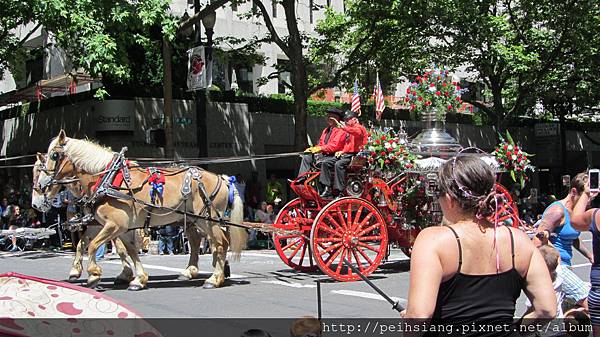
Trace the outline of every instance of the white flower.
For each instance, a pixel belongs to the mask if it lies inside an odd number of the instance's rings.
[[[395,142],[392,143],[392,148],[395,148],[393,149],[397,148],[398,144]]]
[[[375,151],[375,147],[373,146],[369,146],[369,151]]]
[[[384,142],[384,146],[386,149],[391,147],[390,143],[386,142],[385,144]]]
[[[517,156],[516,155],[512,155],[511,159],[512,157],[512,160],[517,160]]]
[[[435,93],[437,91],[437,87],[433,86],[430,86],[429,89],[430,92]]]
[[[513,146],[511,145],[509,145],[508,148],[509,151],[512,151],[513,150]]]

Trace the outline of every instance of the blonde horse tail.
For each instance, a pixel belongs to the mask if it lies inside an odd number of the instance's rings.
[[[231,226],[229,227],[230,237],[230,243],[231,257],[233,261],[239,261],[241,257],[241,252],[246,248],[246,244],[248,236],[248,234],[245,228]],[[243,221],[243,214],[244,208],[243,201],[241,197],[237,188],[232,186],[234,189],[234,198],[233,202],[231,206],[231,211],[230,220],[232,223],[241,224]]]

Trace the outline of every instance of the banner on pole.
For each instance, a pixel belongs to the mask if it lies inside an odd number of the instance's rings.
[[[194,90],[205,89],[208,87],[207,80],[207,67],[205,55],[205,46],[199,46],[188,50],[188,79],[187,81],[188,89],[193,91]]]

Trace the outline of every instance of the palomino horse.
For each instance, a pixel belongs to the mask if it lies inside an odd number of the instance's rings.
[[[85,248],[94,237],[98,234],[102,227],[96,220],[91,220],[80,234],[80,239],[76,247],[75,255],[69,275],[69,281],[75,281],[81,276],[83,269],[83,252]],[[127,259],[127,251],[123,243],[124,242],[133,244],[138,237],[135,233],[137,231],[128,231],[113,241],[123,266],[122,272],[115,278],[115,284],[127,284],[134,278],[131,265]],[[33,180],[32,203],[40,208],[47,210],[51,207],[48,197],[42,193],[38,180],[46,159],[45,155],[38,153],[36,162],[33,168]],[[190,242],[199,242],[203,235],[194,227],[189,227],[187,233]],[[68,189],[77,197],[80,198],[82,189],[78,180],[75,182],[63,185]],[[54,195],[60,190],[61,184],[54,184],[47,193]],[[192,278],[184,273],[179,278],[186,280]]]
[[[75,281],[81,276],[83,268],[82,264],[83,260],[83,249],[99,232],[101,228],[100,224],[93,220],[88,225],[85,230],[80,232],[80,239],[76,247],[76,252],[69,275],[69,281]],[[123,271],[115,278],[115,284],[129,283],[133,278],[133,273],[131,265],[127,259],[127,251],[121,240],[132,242],[135,237],[135,231],[129,231],[118,238],[114,240],[117,252],[121,260],[123,267]],[[32,204],[37,205],[45,205],[50,206],[49,199],[42,193],[38,182],[39,176],[43,169],[46,159],[45,155],[38,153],[36,161],[33,168],[33,177]],[[74,192],[79,191],[78,184],[79,183],[75,182],[64,186]],[[54,195],[57,194],[61,187],[60,185],[53,185],[50,193]],[[45,212],[50,208],[42,207]]]
[[[133,163],[129,169],[131,182],[127,186],[124,198],[102,197],[95,202],[92,210],[94,218],[104,227],[90,243],[88,249],[89,264],[88,269],[88,286],[95,286],[100,279],[102,271],[95,261],[95,252],[101,244],[114,239],[130,230],[147,226],[156,227],[171,223],[182,223],[184,219],[184,212],[214,219],[221,218],[230,206],[230,219],[232,223],[241,223],[243,219],[243,204],[238,192],[224,176],[194,168],[165,168],[160,170],[166,178],[163,195],[154,207],[150,207],[150,194],[151,186],[147,183],[150,173]],[[40,188],[44,194],[44,199],[38,199],[38,203],[33,206],[42,209],[55,189],[51,188],[54,184],[78,181],[82,194],[89,197],[94,194],[93,189],[99,177],[113,161],[115,154],[110,150],[90,141],[68,138],[62,129],[58,136],[50,143],[44,169],[39,176]],[[221,228],[220,223],[192,216],[187,218],[190,222],[198,225],[208,236],[213,256],[213,275],[203,283],[205,288],[213,288],[221,286],[225,279],[226,254],[230,246],[234,259],[239,259],[247,238],[246,229],[238,227],[230,227],[226,230]],[[134,246],[124,243],[129,255],[133,260],[136,273],[129,286],[129,290],[138,290],[146,287],[148,279]],[[187,278],[194,278],[197,274],[199,234],[194,242],[190,242],[192,250],[188,266],[184,273]],[[190,193],[184,196],[181,187],[192,177],[189,183]],[[233,199],[230,205],[230,187]]]

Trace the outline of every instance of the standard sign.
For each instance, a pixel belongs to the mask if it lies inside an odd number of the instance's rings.
[[[95,122],[96,131],[134,131],[134,110],[135,108],[134,101],[126,100],[108,100],[95,105],[95,109],[93,114]]]

